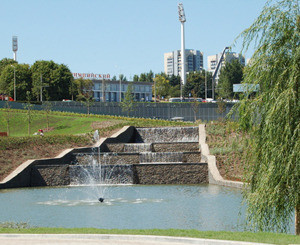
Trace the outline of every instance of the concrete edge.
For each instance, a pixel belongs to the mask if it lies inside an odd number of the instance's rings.
[[[271,245],[273,244],[260,243],[237,241],[222,240],[214,239],[193,238],[183,237],[162,236],[146,235],[128,235],[106,234],[0,234],[0,239],[49,239],[53,240],[53,239],[57,240],[61,239],[68,240],[72,239],[73,240],[108,240],[119,241],[121,245],[121,241],[143,241],[154,242],[158,244],[163,244],[166,242],[170,243],[185,244],[192,244],[215,245]]]
[[[216,164],[216,158],[215,156],[210,154],[209,148],[206,141],[206,133],[205,129],[206,125],[204,124],[199,124],[199,144],[201,152],[201,160],[206,161],[208,165],[209,175],[209,183],[211,184],[215,184],[225,186],[238,188],[242,188],[244,187],[244,183],[239,181],[232,181],[226,180],[221,176]]]
[[[79,148],[71,148],[63,150],[63,151],[56,156],[52,158],[50,158],[34,159],[28,160],[20,165],[12,172],[0,182],[0,189],[4,187],[5,189],[6,184],[12,180],[20,175],[26,169],[37,163],[37,161],[53,159],[61,159],[70,153],[71,153],[76,149],[84,149],[88,147],[77,147]],[[93,146],[87,148],[99,147],[109,139],[113,138],[114,139],[116,138],[123,133],[127,131],[130,127],[131,126],[124,126],[124,127],[110,137],[108,138],[100,138],[98,142],[96,142]]]

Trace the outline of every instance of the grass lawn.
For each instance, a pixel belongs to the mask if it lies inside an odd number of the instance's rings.
[[[113,234],[148,235],[166,236],[189,237],[196,238],[213,239],[228,240],[239,241],[256,242],[276,244],[300,244],[300,237],[295,235],[282,234],[272,233],[263,233],[241,232],[213,231],[184,230],[172,229],[162,230],[158,229],[140,230],[132,230],[106,229],[84,228],[69,228],[71,229],[63,228],[1,228],[2,227],[9,227],[9,225],[0,224],[0,229],[0,233],[4,233],[41,234]]]
[[[39,130],[39,129],[43,129],[46,135],[69,134],[81,134],[90,132],[99,129],[108,128],[109,130],[112,126],[115,128],[120,128],[126,125],[145,127],[151,126],[155,127],[160,126],[176,126],[193,125],[192,123],[184,122],[177,122],[160,120],[137,118],[130,118],[114,116],[98,115],[92,115],[57,112],[51,112],[49,115],[49,128],[47,128],[47,115],[42,111],[32,111],[32,118],[30,124],[30,135]],[[28,120],[26,110],[18,110],[10,109],[9,124],[10,136],[28,136]],[[8,117],[6,112],[3,108],[0,112],[0,132],[7,132],[7,121]]]

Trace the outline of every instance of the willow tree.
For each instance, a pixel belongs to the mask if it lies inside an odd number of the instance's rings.
[[[240,107],[240,124],[247,127],[253,137],[253,148],[250,155],[248,180],[251,187],[246,191],[245,195],[248,207],[248,222],[254,229],[267,231],[286,232],[296,210],[296,220],[295,224],[296,234],[300,235],[300,201],[299,197],[300,191],[300,140],[299,135],[300,127],[299,123],[300,115],[299,93],[300,57],[300,27],[299,4],[298,0],[268,0],[259,16],[250,27],[239,36],[243,39],[243,45],[246,50],[254,42],[255,52],[248,66],[245,70],[245,82],[259,84],[260,92],[253,98],[242,101]]]

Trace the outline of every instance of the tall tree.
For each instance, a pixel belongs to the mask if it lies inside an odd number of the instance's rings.
[[[295,226],[296,234],[300,235],[300,139],[299,135],[300,129],[300,108],[299,95],[300,63],[300,25],[299,0],[283,0],[277,1],[269,0],[261,13],[251,26],[241,34],[245,49],[255,40],[256,50],[251,59],[250,65],[245,68],[245,83],[255,83],[260,85],[260,92],[255,98],[243,100],[240,106],[240,114],[239,119],[242,126],[246,126],[253,138],[253,149],[249,158],[249,177],[250,189],[245,193],[248,209],[248,221],[255,229],[262,230],[286,231],[291,220],[293,211],[296,211],[296,219]]]
[[[31,71],[29,65],[25,64],[19,64],[15,63],[12,65],[8,65],[3,69],[1,74],[0,77],[0,92],[8,95],[12,97],[13,97],[14,93],[14,87],[15,85],[17,101],[18,100],[25,101],[26,99],[26,91],[30,91],[32,85],[31,74],[32,76]]]
[[[233,98],[234,94],[233,93],[233,84],[238,84],[242,82],[243,76],[243,66],[239,61],[238,59],[235,59],[230,62],[227,62],[223,68],[221,70],[216,90],[217,90],[217,92],[218,96],[224,99],[229,99]]]

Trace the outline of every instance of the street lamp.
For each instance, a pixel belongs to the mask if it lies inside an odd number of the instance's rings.
[[[14,69],[14,101],[18,100],[16,98],[16,81],[15,70],[15,66],[11,65]]]

